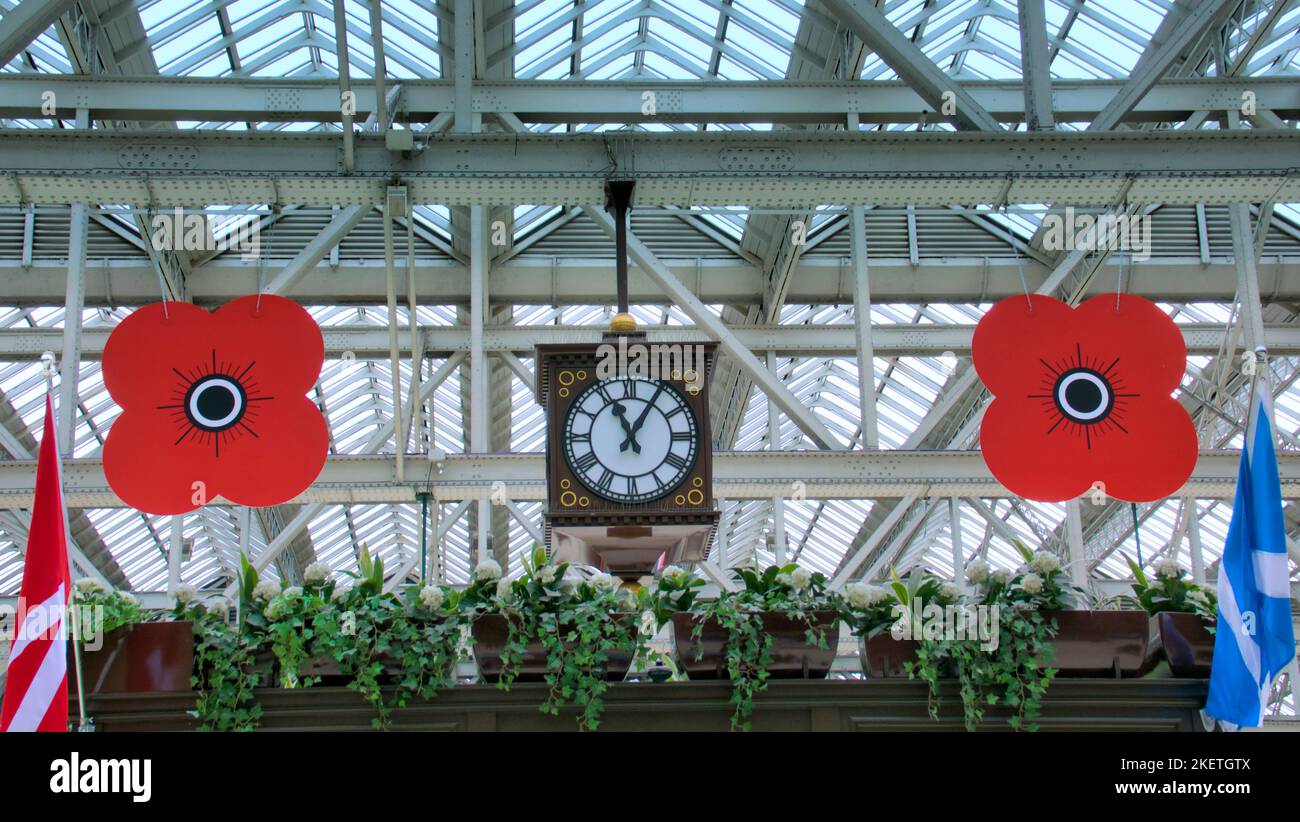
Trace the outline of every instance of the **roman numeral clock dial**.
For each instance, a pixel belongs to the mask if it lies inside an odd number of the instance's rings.
[[[600,498],[619,503],[642,503],[662,498],[678,486],[694,467],[699,452],[700,430],[696,416],[683,394],[669,382],[624,378],[592,383],[573,399],[559,432],[564,459],[577,478]]]

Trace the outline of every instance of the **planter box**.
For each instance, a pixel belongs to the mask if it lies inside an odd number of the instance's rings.
[[[771,662],[768,668],[771,679],[825,679],[835,656],[837,635],[832,628],[837,615],[832,611],[812,612],[813,626],[826,629],[828,649],[821,649],[806,643],[805,634],[809,626],[803,622],[778,613],[766,612],[759,614],[763,630],[772,637]],[[727,636],[727,631],[711,619],[705,621],[698,640],[694,636],[697,616],[687,613],[673,614],[673,620],[679,664],[691,679],[715,679],[726,678],[724,649]]]
[[[1141,676],[1151,672],[1157,661],[1157,630],[1148,615],[1141,611],[1043,611],[1043,616],[1056,619],[1059,631],[1052,643],[1055,651],[1053,663],[1060,677],[1110,677]]]
[[[484,681],[493,683],[500,682],[504,668],[501,656],[508,638],[507,618],[500,614],[484,614],[473,623],[472,630],[475,656]],[[520,660],[514,682],[542,682],[547,672],[547,652],[539,639],[527,643],[525,652]],[[635,649],[627,652],[610,651],[606,663],[606,679],[610,681],[620,681],[624,679],[631,665]],[[634,623],[639,618],[632,614],[616,614],[614,618]],[[562,631],[568,631],[572,626],[561,626]]]
[[[194,662],[194,641],[192,624],[187,621],[171,622],[144,623],[131,627],[121,627],[105,634],[101,649],[82,651],[82,677],[87,694],[190,691]],[[73,649],[69,647],[68,671],[75,675]]]
[[[906,663],[916,663],[920,641],[904,639],[895,640],[887,630],[870,638],[859,638],[859,647],[862,670],[865,676],[872,679],[891,678],[907,679]]]
[[[1214,652],[1215,636],[1209,633],[1206,622],[1194,613],[1161,612],[1152,617],[1152,622],[1157,626],[1162,647],[1173,677],[1204,678],[1209,676]]]

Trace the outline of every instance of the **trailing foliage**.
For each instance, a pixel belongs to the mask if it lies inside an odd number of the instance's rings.
[[[771,566],[761,572],[749,569],[734,569],[733,574],[744,587],[734,592],[723,591],[716,600],[700,605],[693,635],[697,643],[697,659],[702,658],[704,647],[700,640],[707,621],[712,621],[725,631],[724,658],[732,689],[730,701],[734,708],[731,720],[732,730],[750,730],[754,696],[767,687],[773,639],[763,628],[761,613],[776,612],[805,625],[805,643],[816,648],[828,649],[827,631],[838,625],[840,606],[838,597],[826,591],[826,580],[823,574],[810,572],[794,564]],[[818,611],[835,611],[836,617],[829,625],[815,618]]]
[[[1009,710],[1008,724],[1015,730],[1037,731],[1042,699],[1055,675],[1051,641],[1057,630],[1055,620],[1045,617],[1041,611],[1060,609],[1084,596],[1083,590],[1071,586],[1055,555],[1045,552],[1034,553],[1020,543],[1016,544],[1026,564],[1014,574],[992,572],[982,563],[972,564],[968,578],[974,589],[973,602],[959,609],[957,616],[973,629],[976,604],[997,616],[998,633],[996,644],[982,641],[975,630],[964,630],[961,638],[921,636],[917,662],[909,667],[909,676],[926,680],[930,689],[930,716],[936,719],[939,705],[939,679],[946,673],[956,678],[962,703],[965,728],[975,730],[989,706],[999,705]],[[894,587],[902,597],[907,588],[895,576]],[[955,599],[938,603],[944,606],[954,605]],[[918,595],[922,595],[922,583],[918,583]]]
[[[461,607],[504,616],[507,626],[507,638],[500,658],[504,669],[498,686],[508,691],[531,642],[539,642],[546,656],[547,700],[539,709],[556,716],[562,706],[573,704],[581,709],[578,719],[581,728],[596,730],[604,707],[603,696],[609,687],[607,666],[616,655],[631,659],[638,651],[638,623],[644,599],[628,591],[620,591],[618,580],[604,573],[585,578],[570,574],[569,564],[549,565],[544,549],[536,548],[523,562],[523,574],[515,580],[503,579],[495,562],[481,563],[475,573],[475,581],[464,593]]]
[[[199,720],[200,729],[207,731],[246,731],[257,727],[263,711],[254,698],[254,689],[270,679],[271,667],[269,661],[258,661],[258,636],[230,625],[228,604],[220,600],[205,604],[194,601],[177,605],[174,614],[177,618],[192,622],[195,639],[195,666],[190,682],[196,693],[196,708],[189,713]]]

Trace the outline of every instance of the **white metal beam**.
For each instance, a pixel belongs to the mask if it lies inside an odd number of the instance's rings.
[[[1169,69],[1188,47],[1200,39],[1213,27],[1222,23],[1240,0],[1196,0],[1177,3],[1175,9],[1187,9],[1186,13],[1158,43],[1156,37],[1136,65],[1122,88],[1089,125],[1089,131],[1106,131],[1114,129],[1126,115]]]
[[[979,131],[1000,131],[1003,127],[977,101],[946,74],[913,42],[894,26],[884,13],[868,0],[822,0],[825,6],[904,80],[937,112],[945,114],[951,107],[955,107],[952,118],[964,128]]]
[[[62,15],[77,6],[76,0],[22,0],[18,5],[6,12],[0,19],[0,66],[6,65],[31,44]]]
[[[1031,131],[1048,130],[1055,128],[1049,51],[1047,41],[1045,9],[1045,0],[1019,0],[1018,4],[1022,73],[1024,80],[1024,99],[1026,127]]]
[[[66,457],[71,457],[75,443],[77,411],[80,400],[78,389],[81,354],[82,314],[85,286],[88,220],[88,206],[83,203],[74,203],[70,209],[69,255],[64,306],[64,321],[58,411],[59,450]]]
[[[571,80],[475,80],[468,103],[472,114],[505,114],[524,123],[642,122],[642,92],[654,91],[660,100],[673,99],[673,108],[656,111],[656,122],[702,123],[822,123],[843,125],[847,114],[856,114],[862,124],[912,124],[934,121],[933,108],[902,81],[664,81],[642,76],[625,80],[583,81],[578,95]],[[341,122],[340,89],[336,80],[310,77],[219,77],[72,75],[12,73],[0,77],[0,118],[42,120],[41,90],[54,91],[57,99],[84,102],[92,119],[110,121]],[[1181,121],[1198,112],[1221,110],[1228,100],[1241,100],[1243,90],[1255,91],[1258,108],[1292,120],[1300,109],[1300,78],[1288,75],[1229,77],[1185,77],[1160,79],[1121,120],[1127,123]],[[1125,79],[1054,79],[1051,90],[1057,118],[1064,122],[1092,121],[1125,85]],[[452,120],[457,101],[455,80],[407,79],[402,80],[402,111],[413,123],[427,122],[431,136]],[[1018,80],[950,80],[1002,123],[1021,123],[1025,115],[1025,84]],[[371,80],[350,78],[359,117],[366,119],[376,97]]]
[[[266,293],[285,295],[309,272],[328,255],[331,249],[364,220],[371,210],[372,205],[348,205],[317,235],[283,268],[279,271],[266,287]]]
[[[861,451],[841,452],[806,450],[802,451],[717,451],[714,460],[714,497],[733,500],[764,499],[789,492],[792,482],[803,482],[809,499],[853,499],[966,496],[993,498],[1013,497],[989,472],[979,451]],[[536,453],[492,454],[448,454],[441,462],[442,470],[426,482],[424,477],[401,484],[392,482],[393,454],[330,456],[317,482],[291,503],[412,503],[415,490],[431,485],[440,499],[490,499],[493,482],[504,482],[514,500],[537,501],[545,498],[543,454]],[[64,463],[68,505],[81,508],[116,508],[124,505],[106,484],[100,459],[74,459]],[[1201,451],[1196,467],[1182,493],[1205,497],[1230,497],[1235,488],[1239,451]],[[0,460],[0,507],[23,508],[31,506],[36,463],[28,460]],[[1278,454],[1283,498],[1300,500],[1300,452],[1285,451]],[[392,432],[387,420],[379,432],[385,443]]]
[[[437,147],[408,158],[388,150],[380,136],[357,137],[355,175],[341,172],[337,138],[330,134],[199,130],[150,132],[147,144],[124,143],[120,133],[64,129],[3,131],[7,176],[0,176],[0,204],[61,203],[87,199],[162,208],[232,202],[314,205],[381,202],[385,186],[396,178],[410,186],[413,202],[470,205],[603,203],[605,182],[612,177],[638,179],[636,206],[750,206],[789,209],[820,207],[828,203],[932,206],[1038,203],[1049,196],[1063,203],[1106,206],[1126,198],[1131,202],[1206,203],[1300,199],[1300,178],[1289,175],[1288,159],[1300,151],[1300,130],[1161,130],[1099,134],[1087,132],[833,132],[799,129],[764,132],[607,132],[596,134],[448,134],[437,137]],[[1071,156],[1070,168],[1061,168],[1060,157]]]
[[[1024,293],[1019,270],[1031,285],[1043,280],[1051,269],[1029,259],[946,256],[941,258],[922,257],[920,265],[913,268],[906,258],[870,258],[870,284],[873,303],[926,303],[941,295],[947,303],[984,303]],[[528,255],[492,267],[492,305],[583,305],[613,301],[614,293],[609,259]],[[1147,262],[1125,260],[1125,291],[1163,302],[1233,302],[1236,292],[1236,269],[1230,256],[1215,256],[1205,266],[1195,252],[1185,257],[1153,257]],[[761,301],[765,289],[760,269],[740,259],[661,257],[661,262],[708,304],[747,305]],[[305,274],[292,289],[293,299],[311,305],[378,305],[386,298],[382,260],[344,260],[335,269],[323,263]],[[86,290],[86,307],[113,307],[146,304],[158,300],[159,287],[156,270],[147,259],[92,259]],[[64,302],[67,259],[38,257],[27,267],[16,257],[0,260],[6,305],[45,306]],[[846,304],[852,302],[852,279],[842,257],[803,255],[793,269],[786,295],[787,304]],[[258,290],[258,263],[212,260],[186,280],[186,297],[199,305],[216,306]],[[444,259],[416,258],[416,286],[425,304],[469,304],[469,266]],[[1256,265],[1269,302],[1300,301],[1300,256],[1268,255]],[[629,299],[635,304],[666,305],[670,300],[652,279],[634,267],[629,273]],[[1088,285],[1085,294],[1113,292],[1118,261],[1112,256]],[[273,279],[286,261],[264,258],[259,267]],[[401,297],[407,286],[399,284]]]
[[[629,255],[699,327],[726,350],[746,373],[785,414],[820,448],[836,450],[844,448],[806,406],[742,344],[731,329],[709,310],[707,306],[671,272],[635,234],[629,231],[627,241]],[[586,206],[587,215],[611,239],[615,232],[613,219],[598,207]]]
[[[854,321],[855,349],[859,370],[858,387],[864,449],[874,449],[879,447],[874,360],[875,355],[874,332],[871,311],[872,304],[869,274],[869,263],[865,229],[865,208],[854,205],[850,213],[851,251],[853,269]]]

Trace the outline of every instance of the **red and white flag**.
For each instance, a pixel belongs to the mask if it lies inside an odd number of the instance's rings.
[[[68,722],[67,629],[68,604],[71,587],[68,560],[66,519],[52,403],[47,393],[45,420],[39,454],[34,501],[26,551],[24,573],[0,715],[0,731],[66,731]]]

